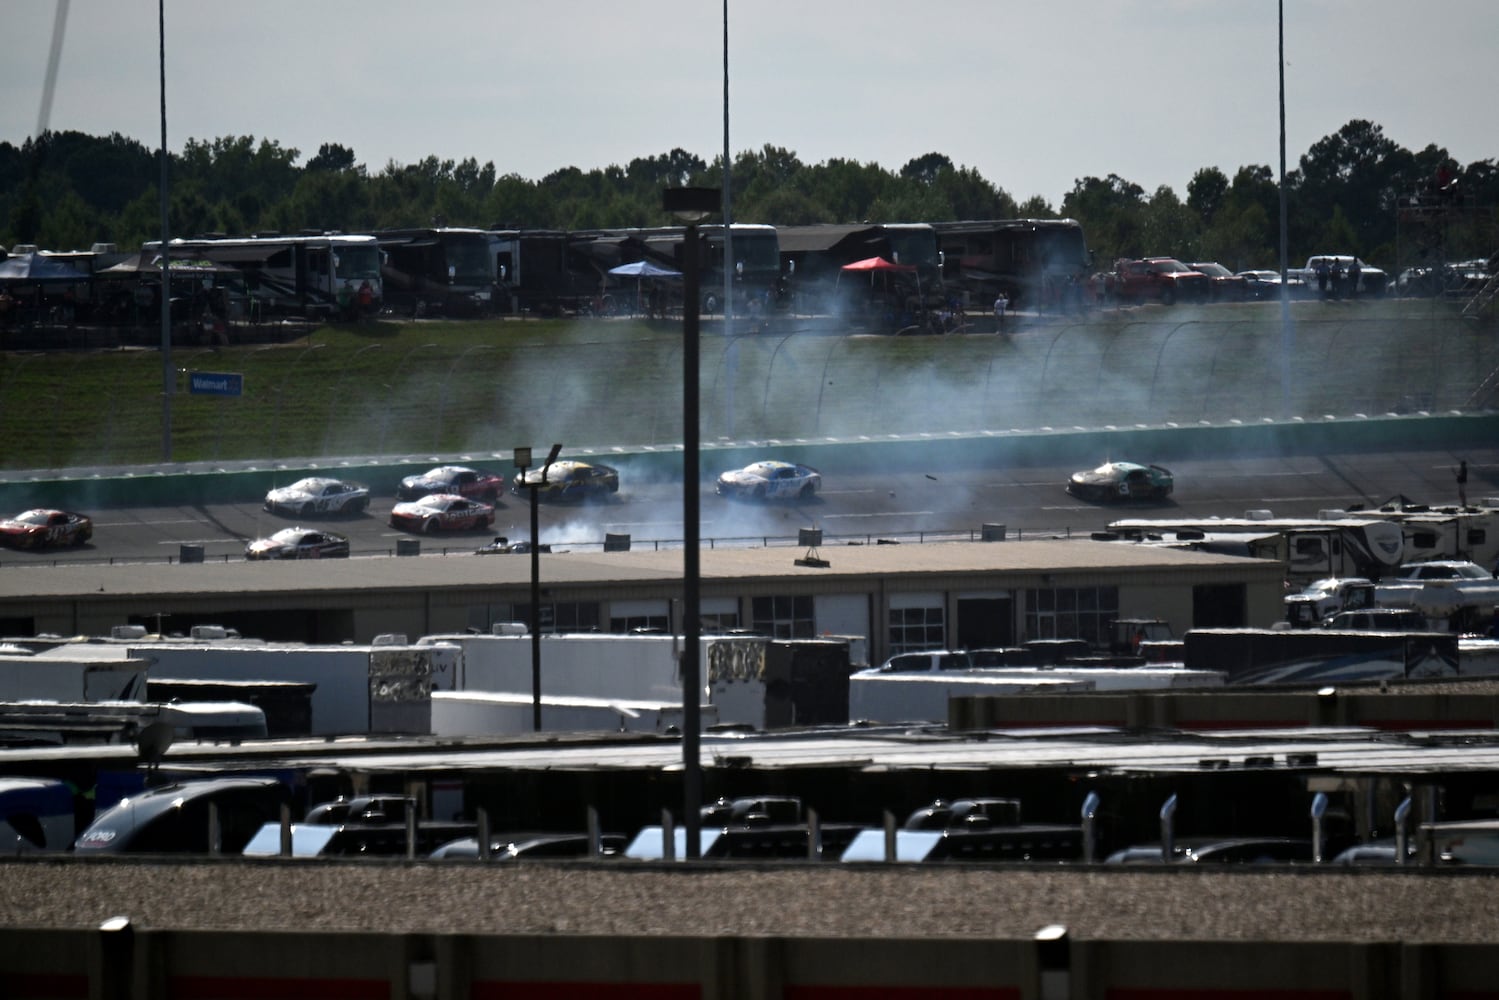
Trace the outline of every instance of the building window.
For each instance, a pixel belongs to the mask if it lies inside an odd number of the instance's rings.
[[[609,632],[616,633],[648,632],[655,633],[667,633],[670,629],[670,622],[667,615],[657,615],[643,614],[618,617],[611,617]]]
[[[737,611],[729,612],[715,612],[703,611],[700,615],[701,630],[702,634],[723,634],[739,628],[739,616]]]
[[[815,637],[814,604],[812,596],[775,596],[771,597],[755,597],[752,601],[752,629],[776,639],[811,638]]]
[[[699,608],[700,632],[704,635],[724,634],[740,628],[739,602],[737,597],[701,597]]]
[[[888,613],[888,635],[890,655],[946,648],[945,609],[939,604],[931,607],[891,607]]]
[[[540,605],[539,632],[544,633],[598,632],[600,628],[599,608],[597,602],[561,602]],[[510,617],[505,620],[530,623],[530,604],[512,604]]]
[[[1110,640],[1109,622],[1118,617],[1118,588],[1112,586],[1078,588],[1034,589],[1026,591],[1025,639],[1080,638],[1096,648],[1106,648]]]

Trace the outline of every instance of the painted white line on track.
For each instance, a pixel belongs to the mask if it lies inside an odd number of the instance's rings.
[[[843,519],[859,519],[893,517],[928,516],[936,514],[935,510],[921,510],[919,511],[898,511],[867,513],[830,514],[822,515],[818,520],[829,521]]]
[[[208,545],[212,544],[235,545],[242,545],[251,539],[241,538],[218,536],[214,538],[157,540],[155,544],[176,546],[174,545],[189,544]]]

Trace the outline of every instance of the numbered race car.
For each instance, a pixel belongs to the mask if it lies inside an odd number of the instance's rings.
[[[266,494],[263,505],[268,512],[287,516],[308,517],[320,514],[331,515],[355,515],[367,510],[371,493],[364,485],[323,477],[306,477],[288,486],[271,490]]]
[[[246,546],[245,555],[248,560],[345,558],[350,555],[349,538],[335,533],[299,527],[290,527],[281,530],[268,537],[254,540]]]
[[[613,467],[570,460],[553,462],[549,467],[527,469],[515,477],[511,491],[518,495],[526,493],[532,485],[537,486],[537,498],[543,500],[583,500],[597,498],[618,492],[619,486],[619,472]]]
[[[479,501],[452,494],[433,494],[414,501],[397,503],[393,507],[389,522],[394,528],[425,533],[487,529],[493,525],[495,514],[493,506]]]
[[[766,460],[753,463],[741,469],[724,472],[718,477],[716,488],[718,495],[738,499],[809,499],[820,489],[821,481],[820,473],[815,469],[802,465],[776,460]]]
[[[33,509],[0,521],[0,542],[11,547],[29,549],[65,545],[82,545],[92,537],[93,523],[89,517],[78,513],[48,509]]]
[[[1163,500],[1173,492],[1174,478],[1170,471],[1158,465],[1145,465],[1129,462],[1107,462],[1094,469],[1081,471],[1073,474],[1066,488],[1069,494],[1086,501],[1136,501]]]
[[[396,498],[403,501],[416,500],[432,494],[446,494],[480,499],[493,504],[505,489],[505,477],[493,473],[462,466],[438,466],[421,474],[403,478],[396,491]]]

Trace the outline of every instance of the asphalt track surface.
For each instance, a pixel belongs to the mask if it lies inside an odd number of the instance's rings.
[[[1482,451],[1428,451],[1202,459],[1169,462],[1176,479],[1176,494],[1161,504],[1108,505],[1079,502],[1063,490],[1076,465],[1009,467],[907,465],[874,469],[823,465],[823,491],[810,501],[754,503],[716,497],[708,465],[701,489],[701,534],[704,545],[756,545],[795,537],[800,528],[821,527],[825,541],[976,537],[985,523],[1004,523],[1010,537],[1086,535],[1118,517],[1241,516],[1248,509],[1271,509],[1276,516],[1315,516],[1323,509],[1376,505],[1398,494],[1431,505],[1456,504],[1455,468],[1460,458],[1469,461],[1468,502],[1499,495],[1499,448]],[[0,566],[78,562],[165,561],[179,557],[181,545],[201,545],[208,561],[242,559],[246,541],[301,523],[347,535],[354,557],[393,555],[398,539],[413,537],[388,525],[394,484],[374,483],[371,509],[362,515],[305,521],[270,514],[253,502],[202,506],[140,507],[87,511],[96,520],[93,541],[80,547],[29,552],[0,549]],[[608,499],[578,504],[540,503],[538,510],[539,538],[555,549],[599,547],[606,532],[631,534],[633,545],[677,546],[682,538],[680,485],[677,481],[632,476],[625,465],[619,494]],[[469,531],[422,537],[422,553],[469,553],[498,534],[517,541],[530,537],[528,499],[512,495],[500,498],[494,531]],[[1112,456],[1147,461],[1150,456]]]

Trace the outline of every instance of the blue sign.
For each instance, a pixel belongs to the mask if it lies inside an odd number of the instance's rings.
[[[239,373],[189,372],[190,392],[194,394],[208,394],[226,396],[242,396],[243,376]]]

